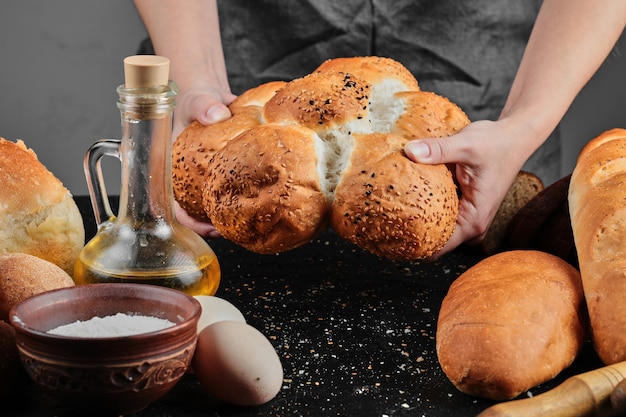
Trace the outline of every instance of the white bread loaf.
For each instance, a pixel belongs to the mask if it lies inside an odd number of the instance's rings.
[[[465,394],[497,400],[511,399],[543,382],[550,380],[572,363],[586,341],[587,328],[586,313],[580,274],[574,267],[556,256],[533,250],[513,250],[499,253],[486,258],[467,270],[453,282],[441,305],[436,332],[436,346],[438,358],[443,371],[454,385]]]
[[[626,129],[612,129],[601,134],[589,142],[581,151],[570,180],[568,200],[573,233],[591,325],[593,342],[600,358],[607,365],[626,360],[626,145]]]
[[[0,254],[16,252],[26,253],[42,258],[55,264],[71,275],[75,261],[84,244],[85,236],[83,219],[70,193],[63,185],[37,158],[36,154],[21,141],[13,142],[0,138],[0,213]]]
[[[304,244],[329,225],[342,237],[375,254],[395,259],[417,259],[429,257],[441,249],[452,233],[457,215],[458,195],[451,173],[445,165],[425,165],[412,162],[403,153],[404,144],[412,138],[445,137],[458,132],[470,122],[462,110],[445,98],[430,92],[420,91],[416,80],[404,66],[388,58],[374,57],[329,59],[312,73],[289,82],[273,82],[256,87],[238,97],[230,106],[233,116],[224,122],[209,126],[194,123],[176,139],[173,149],[173,182],[175,198],[189,214],[201,220],[210,219],[224,237],[253,251],[261,253],[283,252]]]

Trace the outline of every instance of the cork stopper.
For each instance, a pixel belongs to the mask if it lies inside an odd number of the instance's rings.
[[[168,85],[169,77],[169,59],[161,56],[147,55],[135,55],[124,58],[125,88],[135,88],[150,87],[160,85]]]

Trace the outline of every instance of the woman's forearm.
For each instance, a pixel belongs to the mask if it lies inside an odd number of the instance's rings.
[[[545,0],[539,14],[505,106],[502,112],[501,119],[525,120],[534,134],[534,139],[523,145],[530,154],[536,149],[558,124],[579,92],[593,75],[608,55],[626,26],[626,0]]]
[[[171,62],[171,78],[175,80],[182,90],[187,90],[195,86],[200,82],[209,84],[229,91],[223,52],[221,42],[216,0],[135,0],[136,7],[146,27],[157,54],[168,57]]]

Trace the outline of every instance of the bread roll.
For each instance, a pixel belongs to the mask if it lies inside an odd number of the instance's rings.
[[[31,296],[45,291],[72,286],[74,285],[74,281],[68,274],[55,264],[32,255],[21,253],[10,253],[0,255],[0,320],[8,322],[10,309],[16,304]]]
[[[0,138],[0,209],[0,253],[21,252],[28,253],[50,261],[71,274],[77,257],[85,242],[83,219],[70,193],[52,173],[45,168],[31,149],[27,149],[22,141],[13,142]]]
[[[600,358],[607,365],[626,360],[626,179],[626,129],[612,129],[601,134],[589,142],[581,151],[571,177],[568,197],[571,222],[586,299],[589,311],[593,342]]]
[[[242,133],[262,123],[261,116],[262,107],[281,88],[287,83],[282,81],[275,81],[266,83],[246,91],[229,104],[232,117],[220,123],[205,126],[194,120],[173,144],[172,155],[173,178],[172,183],[175,198],[183,209],[191,216],[202,221],[209,221],[202,200],[202,195],[207,163],[216,151],[224,147],[226,143]]]
[[[452,233],[458,209],[457,191],[451,174],[445,165],[425,165],[412,162],[402,152],[407,141],[415,138],[442,137],[457,133],[470,122],[460,108],[445,98],[433,93],[420,91],[416,80],[401,63],[382,57],[357,57],[328,60],[312,73],[285,83],[267,83],[243,94],[232,103],[233,118],[206,128],[194,123],[178,137],[174,146],[173,171],[176,199],[191,214],[200,220],[210,219],[223,236],[252,251],[262,253],[282,252],[305,244],[330,224],[342,237],[375,254],[395,259],[419,259],[431,256],[443,246]],[[366,170],[369,176],[365,184],[372,189],[363,190],[363,177]]]
[[[457,388],[467,394],[497,400],[510,399],[535,386],[551,379],[572,363],[586,341],[586,313],[580,275],[576,269],[558,257],[535,250],[519,251],[502,252],[484,259],[463,273],[451,286],[442,303],[437,324],[436,341],[437,354],[443,371]]]
[[[334,194],[330,224],[339,235],[374,254],[392,259],[417,259],[430,256],[440,250],[445,242],[442,236],[450,236],[455,224],[458,199],[450,171],[443,165],[429,166],[412,162],[403,153],[404,138],[391,134],[371,134],[367,135],[354,135],[354,143],[349,162],[342,174]]]
[[[263,125],[243,133],[238,139],[229,143],[213,157],[208,166],[208,177],[203,197],[204,204],[207,213],[223,236],[257,253],[274,253],[289,250],[308,242],[326,225],[326,213],[329,209],[318,170],[316,151],[319,140],[313,132],[298,126],[277,126]]]
[[[369,103],[371,92],[371,85],[365,81],[348,73],[331,71],[333,72],[316,72],[290,82],[276,93],[266,104],[263,108],[264,119],[266,123],[288,124],[296,124],[313,130],[317,133],[322,135],[331,129],[335,134],[339,133],[348,134],[352,132],[359,133],[371,132]]]
[[[214,153],[235,137],[253,127],[260,125],[261,121],[260,107],[251,106],[235,114],[230,118],[223,122],[207,126],[202,125],[197,121],[192,122],[190,126],[182,132],[173,145],[172,156],[172,182],[175,199],[184,210],[191,216],[199,220],[205,221],[209,220],[202,202],[202,194],[207,173],[208,162]],[[197,180],[202,177],[202,181]]]

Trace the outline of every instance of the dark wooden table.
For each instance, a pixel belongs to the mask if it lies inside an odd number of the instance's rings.
[[[205,394],[193,375],[187,375],[170,394],[134,417],[279,416],[350,416],[369,417],[474,416],[494,403],[464,395],[450,383],[439,367],[435,349],[436,321],[440,304],[451,282],[482,258],[477,253],[460,249],[433,263],[395,262],[373,256],[343,241],[330,231],[304,247],[278,255],[260,255],[251,253],[223,239],[210,241],[221,263],[222,282],[217,295],[230,301],[240,309],[249,323],[263,332],[275,346],[284,366],[284,383],[278,397],[263,406],[244,408],[215,403]],[[72,411],[52,402],[30,385],[22,398],[18,398],[7,415],[21,417],[50,417],[73,416]],[[587,346],[574,365],[557,378],[521,396],[536,395],[555,386],[570,375],[597,367],[599,363],[591,346]],[[88,236],[95,234],[95,225],[88,198],[78,196],[77,200],[85,221]]]

